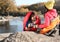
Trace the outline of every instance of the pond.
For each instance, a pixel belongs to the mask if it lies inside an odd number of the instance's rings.
[[[0,26],[0,33],[9,33],[22,32],[23,30],[23,18],[25,18],[21,16],[19,17],[15,17],[15,18],[10,20],[9,22],[9,26],[8,27],[2,26]],[[44,22],[44,17],[40,17],[41,19],[41,24],[45,23]]]
[[[15,18],[9,21],[9,27],[7,28],[4,26],[0,26],[0,33],[11,33],[18,32],[22,32],[23,30],[23,18],[25,17],[19,17]]]

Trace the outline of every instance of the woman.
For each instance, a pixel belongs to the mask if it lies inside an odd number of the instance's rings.
[[[23,23],[24,29],[22,30],[27,31],[36,31],[38,27],[38,26],[40,23],[40,18],[37,16],[36,16],[34,12],[30,11],[31,12],[28,12],[24,19]]]
[[[48,2],[44,3],[44,6],[47,11],[45,12],[44,17],[44,23],[39,25],[39,28],[43,29],[49,26],[52,20],[54,20],[58,15],[57,11],[55,10],[57,9],[53,9],[54,3],[55,5],[55,0],[49,0]]]

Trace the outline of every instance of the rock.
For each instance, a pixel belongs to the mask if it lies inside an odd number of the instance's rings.
[[[0,41],[7,37],[11,34],[13,33],[3,33],[1,34],[0,35]]]
[[[51,37],[40,34],[39,34],[32,32],[20,32],[18,33],[10,34],[9,36],[2,40],[0,42],[60,42],[60,36],[56,35],[55,37]]]

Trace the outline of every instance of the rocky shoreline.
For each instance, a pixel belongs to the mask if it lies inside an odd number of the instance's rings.
[[[0,34],[0,42],[60,42],[60,37],[57,32],[54,37],[47,36],[45,35],[39,34],[32,32],[18,32],[16,33],[10,33]]]

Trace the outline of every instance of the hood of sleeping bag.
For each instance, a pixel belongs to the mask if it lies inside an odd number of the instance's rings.
[[[23,23],[24,29],[26,27],[26,23],[27,23],[32,13],[32,11],[28,12],[24,18]]]

